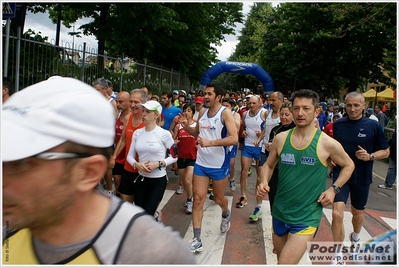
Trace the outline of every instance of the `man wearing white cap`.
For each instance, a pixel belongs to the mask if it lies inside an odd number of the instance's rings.
[[[3,243],[3,264],[100,264],[193,264],[195,260],[178,235],[158,224],[140,208],[104,193],[96,188],[107,168],[115,133],[115,119],[112,106],[90,86],[75,79],[56,76],[44,81],[30,86],[15,94],[4,104],[2,112],[2,145],[3,193],[3,223],[5,235]]]

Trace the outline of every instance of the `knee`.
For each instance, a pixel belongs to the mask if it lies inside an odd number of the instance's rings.
[[[343,218],[344,216],[343,212],[339,211],[341,210],[335,209],[332,212],[332,218],[333,222],[338,223],[343,222]]]

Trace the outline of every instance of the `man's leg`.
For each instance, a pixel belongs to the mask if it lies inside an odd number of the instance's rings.
[[[242,208],[247,204],[247,200],[246,193],[248,183],[247,178],[248,180],[248,171],[250,167],[252,162],[252,158],[249,158],[245,156],[241,156],[241,170],[240,183],[241,197],[239,201],[236,205],[237,208]]]
[[[222,212],[226,212],[228,209],[228,200],[225,196],[225,190],[228,179],[226,179],[230,176],[226,176],[224,179],[220,180],[213,180],[213,185],[214,199],[215,203],[219,205],[221,207],[222,211]]]
[[[359,210],[351,206],[352,218],[353,231],[357,234],[359,234],[361,230],[363,224],[364,218],[364,210]],[[358,238],[353,238],[356,240],[358,240]]]
[[[344,202],[335,202],[333,203],[332,216],[332,221],[331,226],[332,224],[332,230],[333,238],[334,242],[342,242],[344,241],[345,231],[343,223],[344,214],[345,204]]]
[[[207,193],[207,189],[210,181],[209,177],[199,176],[194,174],[193,179],[193,194],[194,198],[193,209],[192,218],[193,224],[193,228],[201,228],[203,215],[203,206]]]
[[[313,238],[313,234],[309,235],[300,235],[288,233],[288,236],[286,236],[286,241],[278,255],[278,264],[298,264],[301,259],[307,248],[307,243],[311,241]]]

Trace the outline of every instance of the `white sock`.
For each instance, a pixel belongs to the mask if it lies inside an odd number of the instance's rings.
[[[359,234],[361,233],[352,232],[352,239],[355,240],[359,240]]]

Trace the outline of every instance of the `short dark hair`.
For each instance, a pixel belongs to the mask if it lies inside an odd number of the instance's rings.
[[[206,86],[206,88],[211,87],[215,88],[214,89],[214,93],[215,91],[216,96],[223,96],[224,92],[223,88],[220,84],[216,83],[209,83]]]
[[[298,91],[296,91],[292,94],[291,99],[292,103],[294,103],[295,98],[307,98],[312,99],[312,102],[315,108],[315,109],[319,107],[319,96],[315,91],[308,89],[302,89]]]
[[[161,95],[163,95],[161,96],[165,95],[169,98],[167,99],[173,98],[173,95],[171,91],[163,91]]]
[[[195,114],[195,105],[187,103],[183,106],[183,110],[182,108],[183,111],[187,109],[187,108],[191,109],[192,113]]]
[[[4,76],[2,81],[3,83],[3,89],[6,88],[8,88],[8,95],[10,95],[11,96],[14,92],[14,88],[13,84],[9,78],[5,77]]]
[[[150,86],[146,85],[142,85],[140,88],[142,89],[143,87],[147,88],[148,94],[152,93],[152,90]]]

